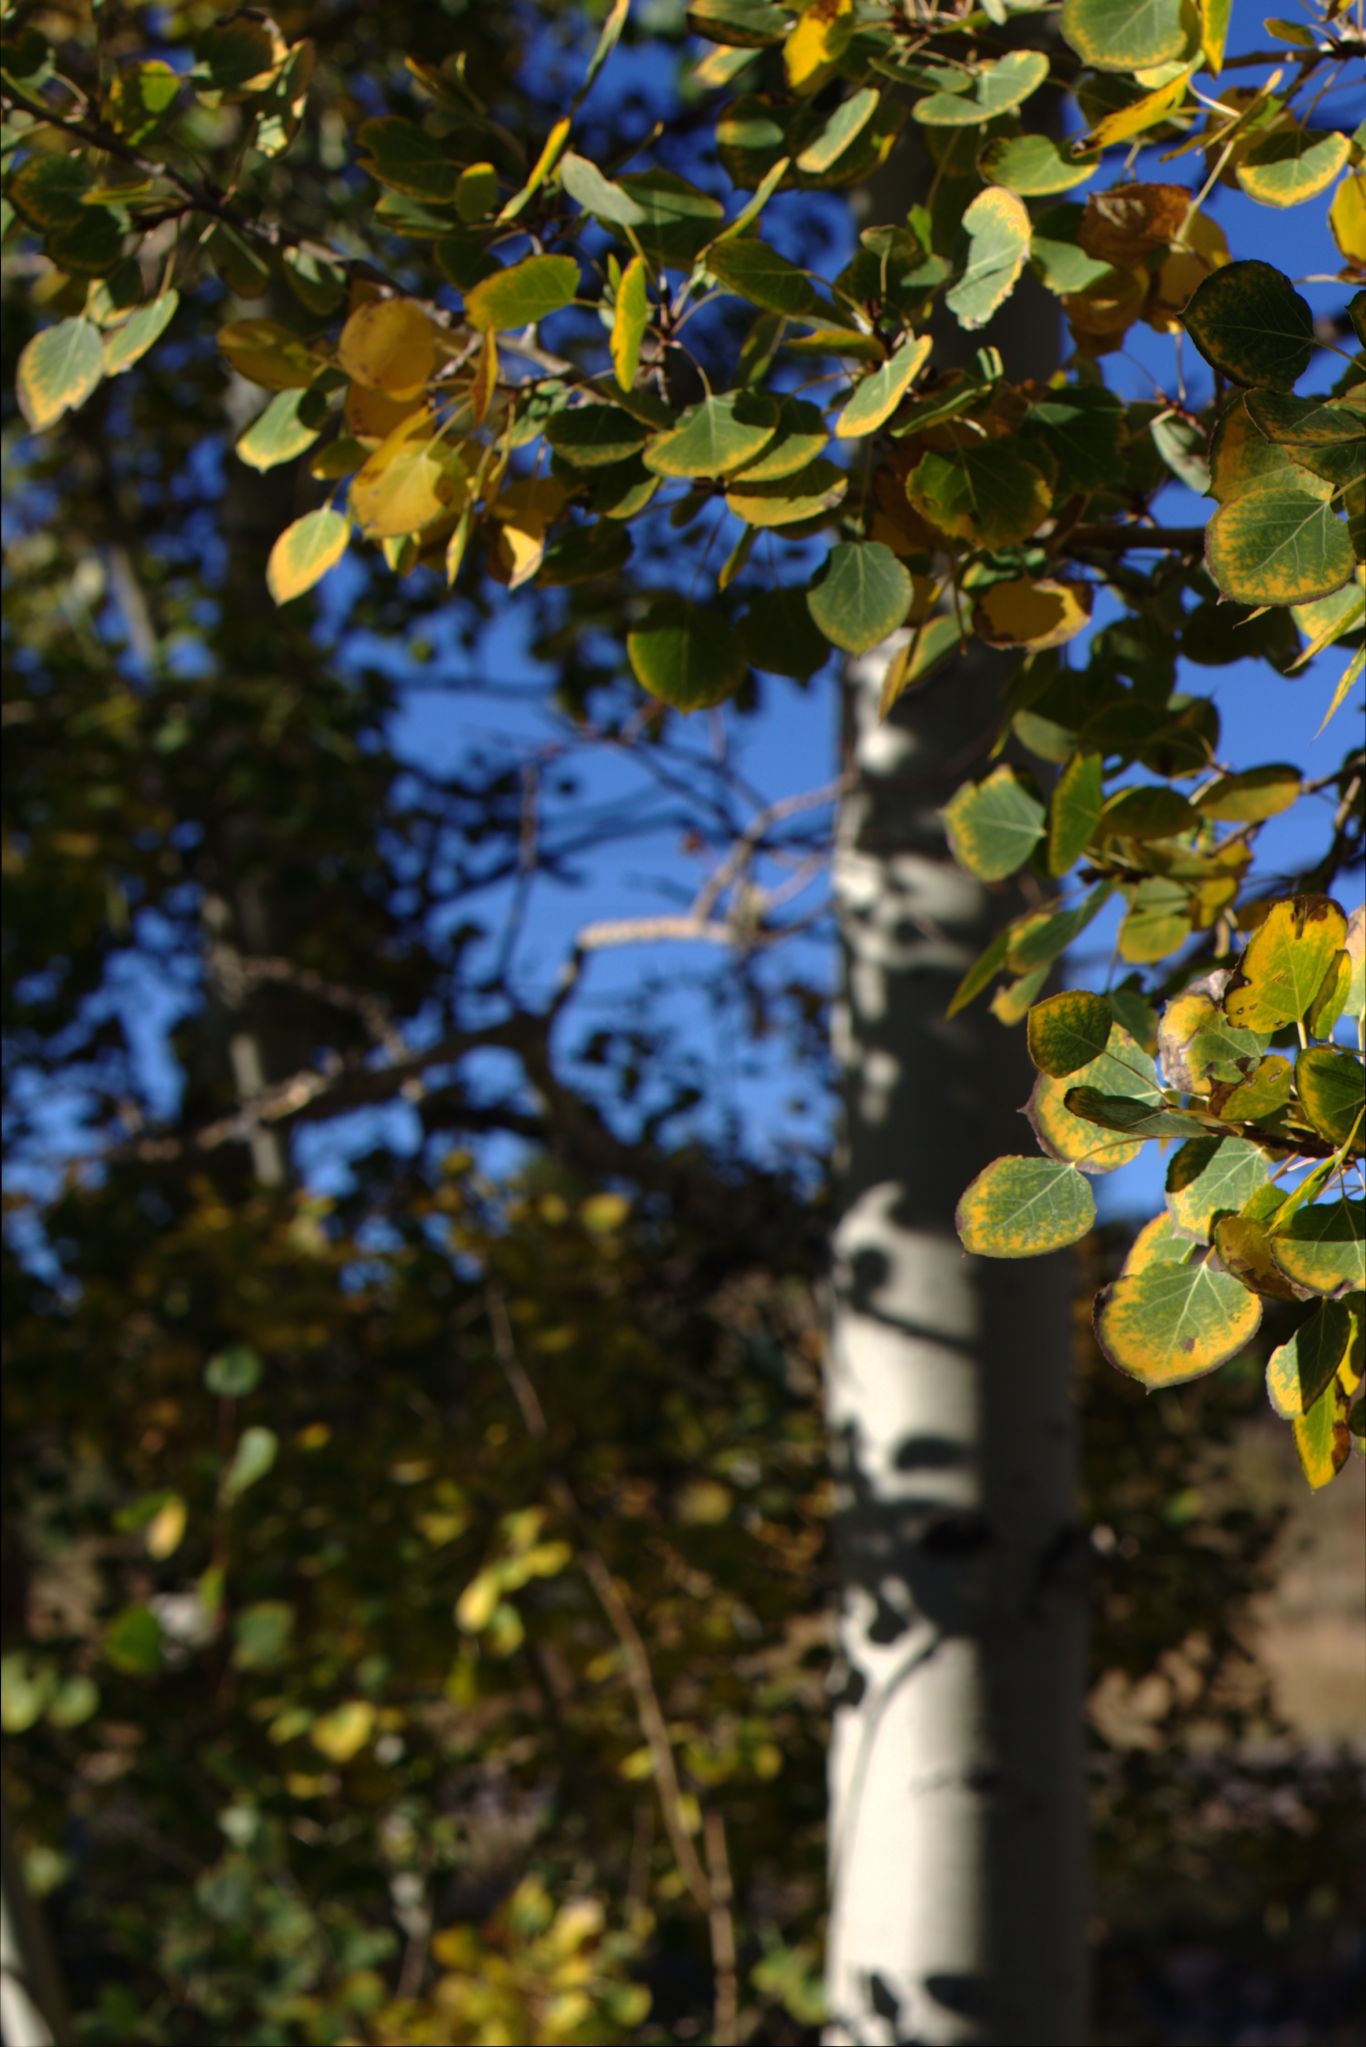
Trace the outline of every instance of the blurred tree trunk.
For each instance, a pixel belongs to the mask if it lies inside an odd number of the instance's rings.
[[[948,1022],[944,1012],[955,985],[1011,907],[952,863],[938,812],[964,778],[980,770],[997,723],[1004,661],[978,647],[878,721],[883,652],[850,665],[843,698],[843,764],[853,777],[840,820],[834,877],[843,966],[835,1045],[844,1076],[844,1128],[833,1251],[829,1408],[837,1480],[843,1682],[836,1704],[831,1769],[830,2042],[984,2042],[1075,2047],[1085,2036],[1084,1537],[1079,1525],[1067,1263],[969,1261],[954,1234],[954,1206],[969,1181],[993,1156],[1034,1148],[1019,1114],[1030,1084],[1021,1031],[1007,1031],[982,1004]],[[988,333],[1015,377],[1049,372],[1056,340],[1050,315],[1023,289]],[[898,218],[916,167],[899,155],[873,199],[873,219]],[[935,353],[939,364],[971,352],[957,331]]]
[[[58,1977],[38,1913],[26,1889],[6,1806],[0,1803],[0,2040],[4,2047],[62,2047],[71,2039]]]

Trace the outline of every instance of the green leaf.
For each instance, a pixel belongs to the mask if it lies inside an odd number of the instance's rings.
[[[789,25],[788,13],[768,0],[689,0],[686,23],[694,33],[719,44],[745,48],[761,47],[783,41]]]
[[[322,364],[301,336],[283,323],[265,319],[250,319],[228,323],[218,331],[217,345],[237,374],[268,389],[307,388],[317,377]]]
[[[926,126],[977,127],[1020,104],[1042,85],[1048,74],[1048,59],[1041,52],[1020,50],[974,68],[963,89],[940,90],[916,103],[912,109],[913,118]]]
[[[1102,71],[1137,72],[1189,54],[1192,14],[1182,0],[1063,0],[1061,27],[1065,39],[1085,62]]]
[[[1069,1112],[1087,1122],[1133,1137],[1166,1139],[1178,1136],[1203,1136],[1208,1126],[1197,1116],[1135,1099],[1127,1095],[1112,1095],[1084,1085],[1074,1085],[1065,1092],[1064,1103]]]
[[[1033,445],[1040,445],[1058,466],[1060,488],[1089,490],[1108,486],[1119,471],[1126,428],[1124,408],[1114,393],[1099,387],[1078,386],[1059,390],[1046,390],[1031,402],[1019,433],[1023,451],[1029,454]]]
[[[1339,905],[1323,895],[1301,895],[1275,903],[1250,940],[1225,991],[1222,1005],[1231,1023],[1240,1028],[1271,1032],[1303,1018],[1317,995],[1325,975],[1346,938],[1347,920]]]
[[[990,186],[975,197],[962,219],[969,240],[963,274],[947,293],[945,302],[963,329],[974,330],[984,326],[1013,290],[1029,255],[1031,230],[1029,212],[1017,195],[1001,186]]]
[[[743,393],[710,396],[684,414],[681,425],[653,437],[642,456],[648,470],[669,477],[721,477],[740,469],[760,454],[774,438],[780,416],[779,404],[768,396]]]
[[[1356,564],[1348,528],[1324,499],[1292,484],[1272,483],[1255,486],[1218,509],[1206,530],[1206,559],[1211,574],[1223,594],[1253,605],[1296,604],[1330,594],[1349,580]]]
[[[755,458],[745,463],[739,474],[739,481],[744,485],[781,479],[805,470],[828,446],[829,434],[819,408],[806,401],[783,397],[779,401],[781,409],[776,434]]]
[[[802,149],[796,160],[796,168],[809,176],[821,176],[828,173],[866,128],[877,111],[881,96],[876,88],[868,86],[855,93],[841,104],[814,139]]]
[[[103,1648],[106,1659],[117,1669],[130,1676],[154,1676],[162,1667],[162,1627],[156,1613],[147,1606],[138,1604],[126,1607],[113,1619],[105,1630]]]
[[[590,403],[555,413],[546,425],[546,439],[557,455],[577,469],[586,470],[610,466],[622,462],[643,448],[650,435],[650,428],[616,405]]]
[[[364,121],[356,138],[367,159],[362,166],[379,181],[410,197],[437,203],[453,202],[460,168],[448,153],[445,144],[414,123],[397,117],[383,117]]]
[[[329,416],[326,401],[315,391],[294,388],[276,393],[263,411],[244,431],[236,443],[236,451],[240,459],[257,470],[264,471],[294,458],[314,444]]]
[[[172,288],[138,309],[122,324],[105,335],[103,343],[104,372],[108,377],[120,374],[143,356],[161,336],[174,316],[179,304],[179,294]]]
[[[295,1610],[287,1602],[273,1600],[262,1600],[243,1607],[233,1619],[234,1644],[232,1662],[236,1668],[248,1670],[269,1669],[278,1665],[285,1657],[295,1625]]]
[[[23,220],[41,232],[49,232],[78,223],[85,212],[84,196],[95,184],[94,172],[80,153],[61,155],[47,152],[31,155],[7,178],[6,193]]]
[[[637,376],[650,310],[647,288],[647,265],[642,257],[636,255],[626,267],[617,290],[611,338],[611,354],[616,380],[623,390],[631,391]]]
[[[1139,1155],[1143,1141],[1106,1135],[1067,1108],[1065,1099],[1075,1084],[1087,1084],[1100,1091],[1162,1106],[1162,1097],[1153,1060],[1121,1025],[1115,1023],[1105,1052],[1068,1078],[1039,1074],[1025,1111],[1042,1149],[1050,1156],[1074,1162],[1087,1174],[1110,1173]]]
[[[755,593],[738,625],[751,667],[806,683],[825,665],[831,654],[830,643],[816,626],[807,605],[804,588],[788,587]]]
[[[1267,1160],[1258,1148],[1243,1138],[1196,1137],[1184,1143],[1171,1159],[1166,1178],[1167,1205],[1178,1227],[1202,1241],[1208,1238],[1214,1217],[1223,1211],[1236,1212],[1268,1181]]]
[[[262,1365],[259,1355],[248,1346],[236,1345],[216,1354],[206,1364],[203,1381],[209,1391],[222,1398],[241,1398],[255,1390],[262,1376]]]
[[[1101,812],[1097,833],[1098,838],[1124,837],[1138,839],[1162,838],[1191,829],[1199,823],[1199,814],[1180,792],[1163,786],[1141,786],[1122,790],[1108,801]]]
[[[761,308],[795,319],[832,317],[832,308],[824,301],[807,275],[772,247],[757,237],[741,237],[713,244],[705,256],[706,267],[724,289]]]
[[[932,349],[931,336],[913,337],[902,344],[886,363],[863,378],[842,410],[836,423],[835,432],[839,438],[858,438],[874,432],[891,417],[929,357]]]
[[[1347,134],[1305,128],[1296,123],[1267,133],[1254,141],[1235,166],[1238,183],[1247,195],[1260,204],[1283,209],[1296,206],[1316,196],[1331,184],[1347,161],[1351,146]]]
[[[1323,1393],[1310,1411],[1293,1422],[1293,1434],[1304,1474],[1310,1485],[1316,1490],[1331,1482],[1346,1462],[1350,1451],[1350,1429],[1348,1423],[1348,1398],[1335,1381]]]
[[[960,1200],[955,1219],[960,1240],[970,1253],[1010,1259],[1039,1255],[1074,1243],[1088,1232],[1095,1220],[1095,1200],[1086,1177],[1072,1165],[1048,1160],[1011,1157],[995,1160],[973,1181]]]
[[[1049,810],[1047,859],[1050,873],[1056,876],[1064,875],[1082,854],[1094,833],[1103,805],[1103,765],[1100,755],[1089,752],[1073,753],[1059,776],[1051,797]]]
[[[1202,1262],[1181,1265],[1161,1260],[1124,1274],[1099,1296],[1095,1324],[1098,1343],[1111,1364],[1151,1389],[1181,1384],[1212,1371],[1239,1353],[1255,1335],[1261,1319],[1261,1301],[1236,1279]]]
[[[1197,287],[1180,319],[1210,365],[1244,385],[1289,391],[1308,366],[1314,350],[1313,317],[1309,306],[1283,273],[1260,260],[1236,261],[1216,270]]]
[[[1105,1052],[1114,1020],[1108,1003],[1103,997],[1084,991],[1067,991],[1045,998],[1030,1009],[1027,1022],[1028,1050],[1035,1066],[1042,1072],[1058,1077],[1070,1075]]]
[[[797,474],[767,482],[752,482],[747,471],[730,481],[726,493],[726,506],[735,516],[756,527],[769,528],[800,523],[827,513],[842,501],[848,489],[848,474],[825,459],[817,459]]]
[[[714,706],[732,695],[744,678],[748,666],[744,643],[716,607],[697,605],[670,593],[656,599],[642,624],[627,633],[627,649],[632,669],[643,688],[677,709],[687,711]]]
[[[466,294],[466,313],[470,323],[478,329],[500,331],[534,324],[573,303],[579,288],[579,267],[575,258],[567,256],[534,256],[485,278]]]
[[[1284,1227],[1271,1232],[1272,1253],[1278,1266],[1293,1283],[1313,1293],[1334,1297],[1366,1287],[1366,1245],[1363,1218],[1366,1213],[1366,1201],[1340,1196],[1335,1200],[1299,1208]]]
[[[40,331],[21,349],[16,368],[16,393],[20,407],[30,427],[40,431],[55,423],[66,411],[78,409],[98,386],[104,372],[104,357],[100,331],[84,318],[69,318]]]
[[[980,783],[963,784],[942,813],[953,851],[960,864],[982,880],[995,881],[1012,874],[1027,860],[1043,834],[1046,810],[1036,796],[1021,783],[1014,768],[1002,765]]]
[[[1029,537],[1047,516],[1051,506],[1051,491],[1041,471],[1005,441],[992,441],[924,455],[906,486],[911,504],[923,517],[946,534],[990,547],[1006,546]]]
[[[1017,971],[1051,964],[1093,920],[1113,892],[1113,883],[1103,880],[1074,908],[1035,913],[1018,922],[1010,931],[1009,964]]]
[[[242,1430],[231,1458],[222,1475],[219,1488],[225,1501],[235,1499],[266,1475],[274,1465],[278,1451],[278,1440],[274,1431],[264,1426],[254,1425]]]
[[[1053,137],[1041,134],[1024,134],[1015,136],[997,136],[988,142],[978,158],[980,173],[992,183],[1024,197],[1045,196],[1069,189],[1093,177],[1099,160],[1074,157]]]
[[[1366,1102],[1366,1076],[1360,1055],[1344,1048],[1317,1046],[1300,1050],[1295,1064],[1295,1084],[1299,1099],[1314,1128],[1335,1148],[1343,1145],[1360,1126]]]
[[[621,187],[608,178],[591,161],[569,150],[560,160],[559,175],[564,189],[583,209],[599,220],[620,226],[638,226],[646,217],[644,208]]]
[[[1359,1349],[1362,1321],[1344,1302],[1322,1301],[1285,1343],[1273,1350],[1266,1368],[1267,1392],[1274,1411],[1283,1418],[1294,1420],[1312,1409],[1341,1366],[1348,1361],[1354,1338]]]
[[[832,644],[850,653],[868,652],[903,623],[910,605],[912,586],[909,574],[889,548],[878,542],[841,543],[833,549],[808,595],[808,606],[817,626]]]
[[[1302,778],[1299,769],[1287,764],[1271,764],[1259,768],[1221,776],[1194,800],[1202,816],[1224,822],[1259,821],[1280,814],[1299,798]]]
[[[342,558],[349,540],[349,522],[341,513],[324,508],[305,515],[285,528],[272,548],[267,567],[267,583],[274,602],[282,604],[306,592]]]

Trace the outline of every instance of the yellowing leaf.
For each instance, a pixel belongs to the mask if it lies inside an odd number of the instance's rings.
[[[932,345],[931,336],[920,336],[903,343],[886,363],[862,379],[840,414],[835,427],[836,436],[842,438],[860,437],[874,432],[890,418],[930,356]]]
[[[358,384],[353,384],[348,390],[344,406],[346,424],[350,435],[364,444],[375,445],[389,437],[402,423],[423,407],[422,397],[400,400]]]
[[[1031,227],[1029,211],[1016,194],[1001,186],[989,186],[972,201],[963,217],[963,227],[969,239],[964,273],[946,294],[946,303],[963,329],[974,330],[984,326],[1013,290],[1030,252]]]
[[[399,298],[375,299],[355,309],[343,327],[338,346],[338,362],[353,382],[398,401],[414,398],[426,388],[437,358],[437,332],[427,315],[411,301]]]
[[[267,584],[277,605],[286,602],[308,590],[340,559],[346,548],[349,535],[348,520],[333,509],[320,509],[305,515],[284,529],[273,546],[267,566]]]
[[[959,1203],[955,1222],[961,1240],[969,1253],[1004,1258],[1034,1256],[1074,1243],[1089,1230],[1096,1216],[1094,1196],[1086,1178],[1074,1165],[1048,1160],[1016,1157],[996,1159],[972,1182]]]
[[[229,323],[218,331],[218,346],[238,374],[271,390],[308,386],[314,381],[322,364],[298,334],[277,321],[252,319]]]
[[[68,410],[76,410],[91,395],[104,373],[104,359],[99,328],[83,318],[71,318],[39,331],[21,350],[16,369],[16,393],[23,415],[31,427],[39,431],[55,423]]]
[[[1151,1389],[1179,1384],[1213,1371],[1241,1351],[1256,1333],[1261,1319],[1261,1301],[1235,1278],[1219,1271],[1203,1260],[1187,1264],[1158,1260],[1125,1272],[1099,1296],[1095,1327],[1100,1346],[1113,1365]]]
[[[369,1740],[375,1723],[375,1708],[368,1701],[348,1701],[312,1722],[309,1732],[310,1741],[331,1761],[342,1764],[351,1760]]]
[[[1348,1423],[1348,1397],[1335,1379],[1305,1415],[1296,1418],[1292,1426],[1295,1442],[1307,1482],[1316,1490],[1331,1482],[1346,1462],[1350,1449],[1350,1431]]]
[[[1361,1341],[1361,1320],[1344,1302],[1321,1301],[1287,1341],[1272,1352],[1265,1375],[1271,1407],[1284,1419],[1294,1419],[1310,1411],[1349,1356],[1355,1338],[1358,1349]]]
[[[1348,919],[1338,904],[1323,895],[1301,895],[1275,902],[1247,945],[1223,997],[1224,1012],[1235,1026],[1269,1032],[1305,1017],[1337,952],[1344,947]]]
[[[1037,650],[1061,645],[1075,637],[1089,622],[1092,592],[1087,584],[1048,579],[1017,578],[990,586],[976,603],[973,619],[980,637],[995,646],[1023,646]]]
[[[1165,119],[1167,115],[1185,102],[1193,66],[1181,70],[1177,76],[1135,102],[1102,118],[1085,138],[1083,146],[1086,150],[1103,149],[1134,138]]]

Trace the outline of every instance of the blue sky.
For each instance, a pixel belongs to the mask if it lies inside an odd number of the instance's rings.
[[[825,1143],[829,1103],[788,1060],[782,1047],[738,1046],[732,1030],[711,1015],[704,988],[725,967],[720,957],[676,945],[633,947],[598,956],[581,998],[588,1011],[611,1015],[649,980],[668,987],[666,1015],[699,1045],[709,1073],[711,1109],[740,1116],[758,1153]],[[1360,693],[1320,739],[1314,736],[1345,657],[1332,650],[1299,677],[1285,678],[1253,660],[1224,669],[1188,668],[1179,685],[1214,697],[1222,720],[1221,755],[1234,768],[1280,758],[1308,763],[1310,773],[1328,771],[1360,725]],[[551,888],[537,892],[517,957],[526,985],[549,984],[563,959],[567,916],[576,922],[677,908],[679,893],[697,887],[698,865],[667,834],[623,859],[615,846],[584,862],[584,887],[572,904]],[[685,740],[704,751],[710,736],[701,728],[725,716],[733,757],[768,801],[825,782],[835,772],[836,700],[829,671],[807,687],[771,681],[758,716],[700,715],[688,721]],[[1285,214],[1254,204],[1239,191],[1220,186],[1208,207],[1236,254],[1252,252],[1289,273],[1317,312],[1341,307],[1345,288],[1331,276],[1341,262],[1318,204]],[[546,721],[533,696],[493,707],[468,697],[456,703],[433,692],[431,673],[407,676],[395,737],[414,758],[455,761],[476,727],[523,740],[546,734]],[[1173,388],[1174,339],[1141,326],[1131,330],[1122,356],[1106,358],[1106,378],[1135,399]],[[1311,858],[1322,843],[1323,808],[1315,804],[1273,821],[1261,836],[1263,856],[1289,869]],[[1099,1186],[1103,1213],[1149,1208],[1160,1199],[1163,1160],[1150,1145],[1139,1162]],[[513,600],[495,643],[502,675],[532,685],[550,680],[525,651]],[[1120,908],[1095,926],[1071,971],[1075,979],[1103,985]],[[1212,506],[1173,482],[1162,507],[1172,522],[1201,523]],[[1144,152],[1129,175],[1188,180],[1204,162],[1198,155],[1164,168],[1155,150]],[[598,760],[589,771],[603,796],[629,788],[635,773],[626,762]],[[806,939],[795,948],[800,971],[828,979],[834,967],[829,946]],[[1192,403],[1204,402],[1211,384],[1204,364],[1187,345],[1181,361]],[[1233,49],[1261,46],[1260,11],[1237,8]],[[1321,355],[1303,388],[1332,383],[1342,364]],[[650,85],[649,62],[629,59],[631,83]]]

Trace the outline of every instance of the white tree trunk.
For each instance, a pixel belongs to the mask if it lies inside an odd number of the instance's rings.
[[[966,1183],[993,1155],[1034,1149],[1018,1111],[1029,1089],[1021,1040],[980,1006],[948,1023],[943,1012],[957,980],[1008,912],[1004,902],[952,865],[937,810],[982,758],[998,712],[999,659],[974,653],[877,723],[881,657],[855,664],[846,684],[845,760],[857,778],[842,815],[835,874],[844,969],[835,1043],[845,1078],[845,1128],[833,1263],[829,1411],[836,1464],[844,1671],[833,1737],[828,2041],[842,2043],[983,2042],[1080,2047],[1084,2026],[1083,1537],[1078,1527],[1067,1268],[1061,1259],[1012,1263],[968,1260],[954,1235],[953,1210]]]

